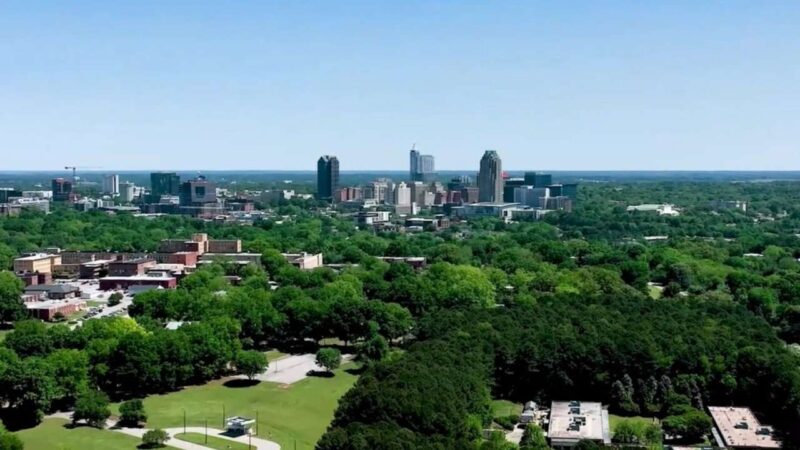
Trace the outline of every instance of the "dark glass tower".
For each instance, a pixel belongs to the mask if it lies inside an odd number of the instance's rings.
[[[336,156],[324,155],[319,158],[317,165],[317,195],[318,199],[331,200],[339,185],[339,162]]]

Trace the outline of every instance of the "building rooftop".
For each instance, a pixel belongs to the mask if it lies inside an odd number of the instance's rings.
[[[563,401],[554,401],[551,406],[550,419],[548,434],[551,439],[572,441],[587,440],[601,441],[605,443],[610,443],[610,436],[607,410],[603,409],[601,403],[595,402]]]
[[[24,256],[16,258],[16,261],[32,261],[44,259],[49,258],[51,258],[58,255],[54,255],[45,253],[36,253],[36,254]]]
[[[168,276],[163,272],[156,272],[152,274],[129,276],[110,276],[102,278],[101,280],[120,281],[139,281],[162,280],[166,280],[175,279],[174,277]]]
[[[758,420],[750,409],[745,407],[716,407],[712,406],[708,409],[720,434],[725,446],[733,448],[780,448],[781,444],[773,435],[773,431],[771,427],[760,424]]]
[[[66,294],[81,291],[78,287],[72,285],[66,284],[44,284],[40,285],[36,285],[30,286],[25,288],[25,292],[36,292],[59,293]]]

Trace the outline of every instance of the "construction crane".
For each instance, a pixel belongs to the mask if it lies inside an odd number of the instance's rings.
[[[76,170],[80,168],[81,169],[97,169],[100,167],[91,167],[71,166],[65,166],[64,169],[67,170],[72,170],[72,180],[73,184],[77,184]]]

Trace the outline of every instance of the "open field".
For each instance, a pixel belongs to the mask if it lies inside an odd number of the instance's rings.
[[[355,382],[357,377],[346,372],[354,364],[348,364],[336,371],[333,378],[310,377],[290,385],[263,382],[245,387],[228,387],[246,385],[245,380],[230,380],[226,382],[219,380],[200,386],[188,387],[180,391],[163,395],[149,396],[144,402],[148,417],[147,428],[182,427],[185,412],[187,426],[204,426],[207,420],[209,427],[223,428],[223,416],[241,415],[255,418],[258,413],[258,436],[279,443],[283,448],[293,449],[296,440],[298,450],[312,449],[331,421],[339,399]],[[117,405],[113,405],[111,410],[116,412]]]
[[[37,427],[21,431],[17,433],[24,442],[26,450],[83,450],[92,449],[115,450],[135,450],[141,442],[138,438],[107,430],[100,430],[88,427],[80,427],[72,429],[63,427],[69,422],[62,419],[46,419]]]
[[[612,433],[616,425],[623,421],[629,421],[637,423],[645,424],[645,425],[654,423],[654,418],[650,417],[636,416],[632,416],[628,417],[609,414],[609,426]]]
[[[508,416],[513,414],[517,415],[521,414],[523,405],[506,400],[492,400],[491,405],[492,409],[493,417],[499,417]]]
[[[174,436],[175,438],[192,443],[199,444],[212,449],[221,450],[248,450],[248,445],[212,436],[208,436],[207,440],[203,434],[193,433],[188,433],[184,434],[182,433]]]

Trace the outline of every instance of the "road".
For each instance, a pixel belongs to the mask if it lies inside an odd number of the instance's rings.
[[[204,427],[186,427],[185,430],[188,433],[208,434],[217,438],[233,441],[247,445],[248,443],[252,446],[254,450],[280,450],[280,444],[260,438],[245,435],[233,437],[224,434],[224,431],[212,428],[205,429]],[[184,450],[209,450],[209,447],[198,444],[188,442],[172,437],[179,434],[184,433],[184,428],[168,428],[163,430],[169,434],[170,439],[166,441],[167,445]],[[142,428],[110,428],[110,430],[140,438],[150,429]]]

